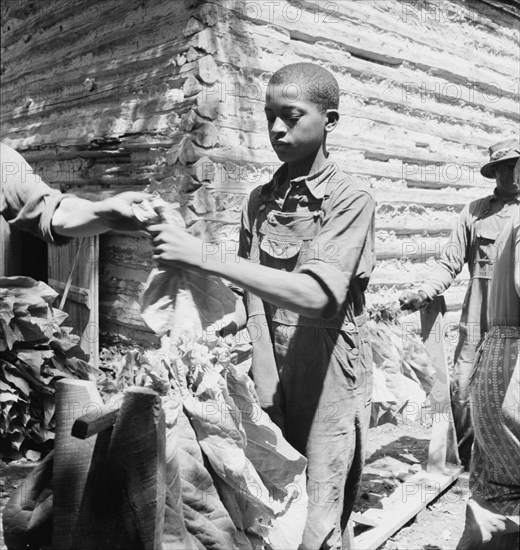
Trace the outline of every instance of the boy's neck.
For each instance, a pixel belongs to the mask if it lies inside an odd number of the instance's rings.
[[[288,169],[287,176],[290,181],[298,177],[309,176],[321,170],[328,161],[328,154],[324,148],[320,148],[315,157],[306,159],[295,163],[288,163]]]

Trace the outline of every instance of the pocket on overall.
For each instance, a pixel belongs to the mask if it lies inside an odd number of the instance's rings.
[[[331,360],[338,364],[346,378],[348,387],[355,389],[359,387],[363,380],[362,366],[360,358],[361,351],[359,347],[358,334],[348,332],[338,329],[328,328],[324,329],[325,337],[325,341]]]
[[[289,241],[282,239],[278,239],[264,235],[261,240],[260,245],[261,254],[267,255],[269,257],[259,263],[278,269],[282,269],[286,271],[293,271],[297,264],[301,249],[303,245],[303,241]]]
[[[477,229],[475,243],[475,263],[473,276],[477,278],[491,278],[493,266],[498,256],[498,251],[495,242],[498,234],[495,229],[482,227]]]

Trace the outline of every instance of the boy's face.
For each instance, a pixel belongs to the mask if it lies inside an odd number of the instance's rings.
[[[325,137],[325,132],[329,131],[335,127],[337,120],[333,123],[329,122],[329,115],[332,111],[323,112],[318,109],[317,105],[309,100],[301,88],[295,82],[286,84],[270,85],[266,95],[265,111],[267,120],[270,141],[278,157],[282,162],[295,163],[314,157],[322,145]]]

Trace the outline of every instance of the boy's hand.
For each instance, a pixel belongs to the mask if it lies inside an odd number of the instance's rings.
[[[150,199],[151,195],[143,192],[134,192],[130,191],[118,194],[114,196],[95,203],[98,215],[103,224],[111,229],[120,230],[132,230],[143,229],[143,225],[136,217],[131,204],[143,202],[145,200]]]
[[[422,308],[426,306],[429,302],[428,298],[425,292],[419,290],[418,292],[404,291],[399,297],[400,306],[402,310],[410,310],[415,312]]]
[[[154,247],[153,252],[153,259],[163,264],[176,266],[185,269],[191,269],[200,270],[204,267],[203,248],[203,241],[193,236],[183,229],[173,224],[158,224],[147,227],[148,231],[152,234],[152,239]]]

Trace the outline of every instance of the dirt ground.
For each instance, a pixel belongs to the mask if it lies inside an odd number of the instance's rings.
[[[401,482],[399,478],[411,475],[420,468],[420,464],[426,460],[428,455],[428,447],[431,427],[419,422],[403,422],[401,418],[397,426],[389,424],[370,429],[368,438],[367,455],[360,494],[355,510],[361,513],[368,508],[376,508],[382,499],[389,496]],[[469,495],[468,474],[464,473],[457,481],[386,542],[378,550],[454,550],[463,532],[466,501]]]
[[[430,427],[426,424],[418,421],[408,422],[399,419],[397,426],[389,424],[370,429],[368,439],[366,463],[362,485],[355,511],[362,512],[368,508],[377,507],[380,501],[391,494],[400,483],[400,479],[420,468],[420,464],[427,458]],[[468,497],[468,478],[466,473],[442,495],[436,499],[419,514],[385,543],[379,550],[454,550],[462,533],[464,522],[465,505]],[[3,509],[9,497],[27,474],[38,464],[22,459],[7,464],[0,461],[0,508]]]

